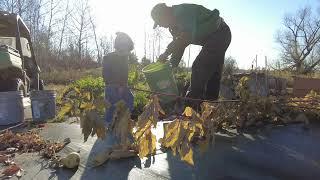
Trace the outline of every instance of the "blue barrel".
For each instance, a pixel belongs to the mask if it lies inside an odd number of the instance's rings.
[[[0,125],[3,126],[20,123],[21,122],[24,120],[24,112],[23,99],[23,95],[22,91],[10,91],[8,92],[0,92]]]
[[[52,90],[44,90],[42,91],[32,91],[30,94],[31,104],[33,121],[46,121],[46,120],[55,118],[56,114],[56,92]]]

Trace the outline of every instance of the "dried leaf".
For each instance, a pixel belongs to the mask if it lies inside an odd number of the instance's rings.
[[[204,122],[200,117],[200,115],[190,107],[186,107],[184,112],[183,115],[189,118],[191,118],[192,121],[199,122]]]
[[[83,98],[89,101],[91,100],[91,93],[89,92],[84,92],[83,94]]]
[[[8,157],[5,155],[0,155],[0,163],[3,163],[8,160]]]
[[[117,103],[116,104],[116,108],[114,112],[113,119],[112,123],[110,128],[114,135],[120,139],[120,144],[124,145],[128,145],[129,143],[129,137],[131,130],[128,128],[131,128],[130,123],[131,125],[130,116],[131,116],[130,113],[129,109],[127,107],[125,102],[121,100]]]
[[[73,87],[73,90],[79,94],[81,94],[80,89],[76,87]]]
[[[17,165],[13,164],[15,165],[11,165],[5,169],[2,173],[3,174],[6,176],[12,176],[16,174],[20,169],[21,171],[21,168]]]
[[[156,136],[151,133],[151,129],[149,129],[144,136],[140,138],[139,145],[139,157],[141,158],[146,157],[146,156],[154,153],[156,149]]]
[[[59,118],[57,119],[61,119],[65,117],[64,116],[71,112],[72,108],[73,110],[73,105],[71,103],[67,103],[65,104],[63,105],[65,106],[62,106],[57,116]]]
[[[81,117],[80,118],[80,126],[82,129],[82,133],[84,136],[84,142],[86,142],[88,138],[92,131],[93,127],[93,122],[91,118],[89,116],[91,115],[87,114]]]
[[[193,152],[192,148],[187,144],[185,143],[183,144],[182,144],[180,149],[179,152],[181,159],[182,160],[186,162],[190,165],[194,165],[193,156]]]
[[[80,118],[80,126],[82,129],[82,133],[84,136],[85,143],[90,135],[93,136],[96,134],[97,134],[98,138],[105,138],[106,134],[106,129],[104,123],[104,121],[98,114],[95,110],[90,110],[92,111],[87,111],[85,115],[81,117]]]
[[[151,127],[151,123],[153,123],[151,121],[147,121],[144,127],[142,127],[136,130],[135,134],[134,132],[134,138],[137,140],[135,141],[139,141],[140,137],[142,137],[142,136],[145,132],[145,131]]]
[[[184,113],[183,114],[188,117],[191,117],[193,113],[193,111],[191,107],[186,107]]]
[[[177,119],[167,125],[167,131],[164,136],[162,141],[162,145],[165,147],[171,147],[178,141],[180,132],[180,120]]]
[[[209,103],[205,102],[201,104],[201,108],[202,112],[201,117],[202,120],[209,120],[211,113],[212,115],[213,109],[213,108]]]
[[[80,109],[90,110],[95,108],[95,106],[91,103],[84,102],[80,105]]]
[[[146,122],[150,120],[154,126],[155,127],[159,119],[159,117],[160,113],[164,115],[165,114],[163,110],[160,105],[159,100],[157,96],[153,96],[150,102],[145,106],[144,110],[140,116],[138,118],[138,124],[137,126],[141,128],[146,126],[144,125],[148,123]]]

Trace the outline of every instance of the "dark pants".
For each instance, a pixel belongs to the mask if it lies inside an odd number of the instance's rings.
[[[192,65],[192,71],[191,84],[189,88],[189,92],[187,93],[187,97],[203,99],[214,100],[218,99],[219,95],[221,75],[222,73],[225,56],[225,53],[231,41],[231,33],[228,25],[223,22],[218,30],[208,37],[203,46],[202,49]]]

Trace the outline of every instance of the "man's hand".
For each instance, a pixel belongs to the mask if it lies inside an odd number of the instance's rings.
[[[160,55],[158,59],[158,62],[164,63],[168,61],[168,59],[167,61],[168,55],[165,53],[164,53]]]

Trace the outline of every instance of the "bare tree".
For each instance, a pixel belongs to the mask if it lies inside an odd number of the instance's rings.
[[[67,3],[65,10],[65,14],[63,18],[63,21],[61,31],[59,43],[58,48],[58,57],[59,61],[61,58],[62,48],[63,38],[64,40],[64,35],[66,28],[66,24],[69,16],[71,12],[69,9],[69,0],[67,0],[66,4]]]
[[[86,42],[89,37],[89,31],[88,33],[90,26],[89,13],[89,9],[88,0],[81,0],[75,2],[75,11],[77,12],[70,14],[70,15],[73,21],[70,28],[71,33],[76,37],[76,43],[78,51],[78,56],[80,60],[81,60],[84,53],[83,49]]]
[[[232,75],[239,69],[237,63],[236,59],[230,56],[226,58],[224,64],[223,72],[223,76],[230,76]]]
[[[112,51],[112,43],[113,43],[110,38],[106,37],[107,36],[104,36],[100,37],[100,42],[99,47],[101,54],[101,56],[105,56],[106,55]]]
[[[98,63],[100,63],[101,65],[102,61],[102,57],[101,55],[99,46],[96,32],[96,27],[93,19],[91,15],[89,15],[90,17],[90,21],[92,28],[94,36],[95,43],[96,45],[97,55]]]
[[[43,69],[49,69],[64,68],[68,65],[68,68],[75,68],[82,67],[82,65],[93,65],[97,62],[93,62],[95,56],[101,59],[102,55],[111,51],[113,47],[110,39],[108,37],[102,41],[96,32],[96,27],[94,23],[94,17],[90,17],[90,11],[89,0],[0,0],[0,10],[18,14],[20,15],[30,30],[35,54],[40,67]]]
[[[0,9],[3,11],[7,11],[13,13],[16,6],[16,2],[12,0],[3,0],[0,4]]]
[[[301,8],[297,13],[293,15],[289,15],[284,18],[284,29],[280,30],[277,35],[277,41],[281,46],[282,49],[281,52],[283,64],[289,68],[296,71],[298,73],[308,73],[315,69],[320,63],[319,53],[320,35],[320,17],[313,14],[312,8]]]

